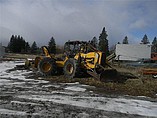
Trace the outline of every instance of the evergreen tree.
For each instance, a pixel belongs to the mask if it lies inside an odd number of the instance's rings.
[[[13,34],[10,39],[10,41],[8,45],[9,50],[14,53],[17,53],[17,47],[18,49],[17,45],[18,45],[17,39],[17,35],[14,36]]]
[[[50,52],[51,53],[56,54],[56,46],[55,39],[52,37],[49,42],[48,44],[48,48]]]
[[[25,45],[25,51],[27,54],[30,50],[30,46],[28,42],[26,42]]]
[[[18,53],[21,52],[21,38],[19,34],[15,40],[16,44],[16,50],[15,48],[16,51],[14,52]]]
[[[91,45],[97,49],[98,47],[98,41],[96,37],[93,37],[93,38],[90,43]]]
[[[149,44],[149,40],[146,34],[145,34],[142,40],[141,41],[142,44]]]
[[[155,36],[154,39],[152,43],[152,52],[155,52],[156,54],[157,50],[157,38]]]
[[[17,53],[21,53],[21,52],[25,53],[26,49],[25,50],[26,46],[25,48],[26,44],[26,43],[24,39],[22,39],[24,38],[19,35],[18,36],[16,35],[12,35],[10,39],[10,42],[8,44],[8,50],[9,48],[10,52]]]
[[[34,41],[31,47],[31,53],[35,54],[36,52],[37,54],[37,50],[38,48],[36,42]]]
[[[153,45],[157,44],[157,38],[155,36],[154,39],[152,43],[152,45]]]
[[[122,44],[129,44],[128,41],[128,37],[126,35],[125,38],[123,40]]]
[[[25,48],[26,43],[24,39],[23,38],[22,36],[20,40],[21,48],[21,52],[25,52],[26,49]]]
[[[13,45],[14,39],[15,38],[13,34],[10,39],[10,41],[8,45],[8,49],[12,52],[13,52],[13,47],[14,49]]]
[[[23,36],[22,38],[19,34],[17,37],[16,50],[16,52],[21,53],[19,52],[24,52],[25,50],[25,40],[23,38]]]
[[[99,50],[103,52],[105,52],[106,56],[110,55],[109,54],[109,50],[107,37],[108,35],[107,36],[107,31],[105,31],[105,27],[104,27],[101,34],[100,33],[99,40]]]
[[[13,41],[13,48],[14,46],[13,51],[15,53],[17,53],[17,50],[18,46],[16,45],[20,45],[18,43],[18,36],[16,34]]]

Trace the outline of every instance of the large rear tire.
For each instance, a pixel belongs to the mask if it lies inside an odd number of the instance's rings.
[[[41,59],[38,65],[38,70],[40,74],[44,76],[48,76],[55,75],[57,71],[57,69],[56,64],[54,59],[46,57],[47,58],[43,58],[42,61]]]
[[[78,72],[78,67],[77,60],[76,60],[72,58],[69,59],[65,62],[63,70],[65,78],[71,79],[76,76],[77,76]]]

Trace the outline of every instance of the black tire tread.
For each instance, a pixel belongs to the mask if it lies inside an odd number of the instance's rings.
[[[44,58],[40,61],[38,65],[38,69],[39,73],[43,76],[48,76],[55,75],[57,71],[57,69],[56,64],[54,59],[47,57]],[[44,62],[49,62],[52,66],[53,67],[49,70],[51,71],[45,72],[42,70],[42,65]]]
[[[79,65],[76,59],[70,58],[65,62],[65,64],[63,70],[65,78],[71,79],[79,75],[79,69],[80,71],[79,66]],[[66,68],[66,66],[70,63],[73,65],[74,69],[73,73],[72,74],[68,74]]]

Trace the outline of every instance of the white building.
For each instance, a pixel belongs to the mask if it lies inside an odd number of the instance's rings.
[[[136,61],[142,59],[150,59],[151,57],[151,45],[140,44],[136,45],[130,44],[117,44],[116,47],[116,59],[127,61]]]
[[[5,49],[2,45],[2,43],[0,43],[0,57],[3,57],[5,53]]]

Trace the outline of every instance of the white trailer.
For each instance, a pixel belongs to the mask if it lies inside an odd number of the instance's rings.
[[[137,61],[141,59],[150,59],[151,57],[151,45],[141,44],[136,45],[130,44],[117,44],[116,47],[116,60],[129,61]]]

